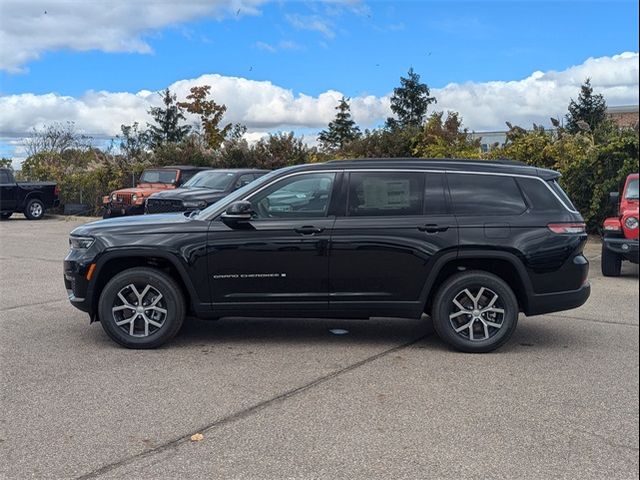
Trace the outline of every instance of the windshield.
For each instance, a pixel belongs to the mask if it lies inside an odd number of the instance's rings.
[[[285,169],[279,169],[271,172],[251,182],[235,191],[229,195],[218,201],[196,214],[194,218],[201,219],[205,219],[214,216],[220,208],[245,197],[248,192],[270,181],[274,175],[281,173]]]
[[[177,174],[177,170],[145,170],[142,174],[140,178],[139,183],[162,183],[171,184],[175,183]]]
[[[230,184],[234,178],[235,174],[231,172],[211,171],[205,171],[197,174],[183,185],[184,188],[205,188],[219,190],[225,190]]]
[[[639,179],[634,179],[629,181],[625,194],[625,199],[630,200],[638,200],[639,198]]]

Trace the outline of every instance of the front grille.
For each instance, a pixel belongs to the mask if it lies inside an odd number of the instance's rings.
[[[181,200],[157,199],[153,199],[151,198],[147,200],[146,207],[148,213],[156,213],[179,212],[186,210]]]
[[[126,205],[131,205],[132,203],[132,198],[133,194],[131,193],[116,193],[116,203]]]

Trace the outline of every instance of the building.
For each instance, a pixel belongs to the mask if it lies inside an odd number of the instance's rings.
[[[636,128],[639,124],[639,105],[628,105],[626,106],[615,106],[607,108],[607,114],[616,125],[621,128]]]

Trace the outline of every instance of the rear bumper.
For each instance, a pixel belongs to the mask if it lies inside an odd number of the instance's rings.
[[[605,248],[620,255],[626,259],[634,263],[638,263],[639,251],[639,243],[638,239],[629,239],[617,237],[604,237],[603,242]]]
[[[535,294],[530,296],[528,300],[528,308],[524,313],[528,316],[538,315],[548,313],[573,309],[582,306],[589,298],[591,290],[590,284],[587,281],[582,287],[576,290],[559,292],[544,294]]]

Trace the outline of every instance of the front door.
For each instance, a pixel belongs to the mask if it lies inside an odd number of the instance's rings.
[[[455,218],[450,212],[445,197],[444,174],[419,172],[378,172],[355,171],[348,174],[347,205],[345,215],[337,217],[333,232],[330,257],[330,309],[337,316],[357,316],[363,312],[368,316],[418,316],[424,305],[422,291],[436,257],[446,251],[456,251],[458,234]]]
[[[328,310],[328,263],[329,243],[335,218],[328,213],[334,187],[335,173],[308,173],[291,175],[266,186],[246,199],[252,203],[254,214],[250,222],[233,228],[218,220],[212,222],[209,233],[208,250],[211,291],[215,309],[227,314],[247,312],[247,307],[260,314],[296,312],[301,316],[306,311]]]

